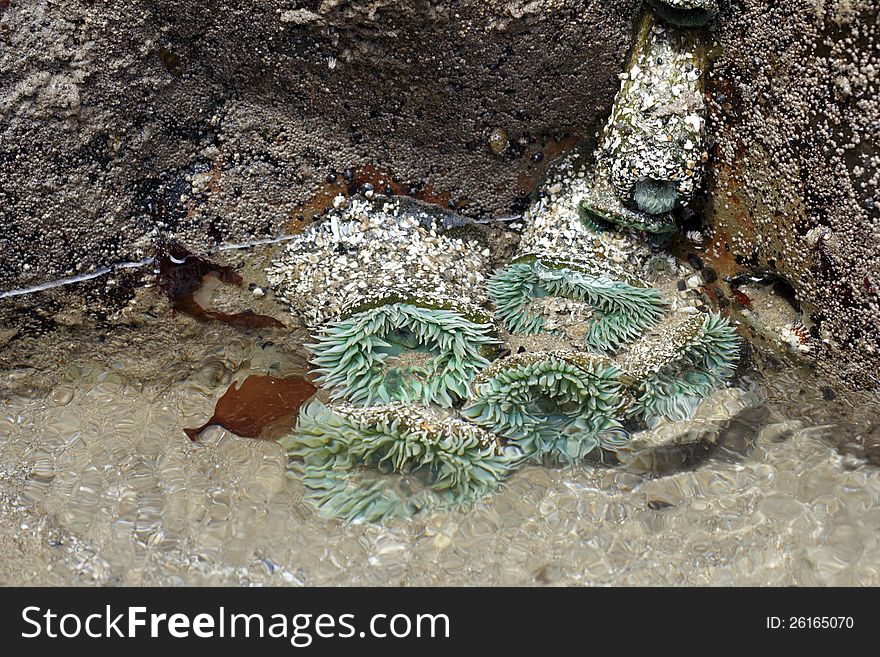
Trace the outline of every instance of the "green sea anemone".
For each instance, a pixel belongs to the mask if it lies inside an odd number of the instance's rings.
[[[341,404],[328,406],[314,400],[301,410],[296,430],[279,441],[290,457],[289,470],[301,474],[307,497],[325,515],[349,521],[377,521],[394,516],[409,516],[428,508],[457,508],[474,502],[494,492],[508,473],[523,458],[517,447],[505,446],[497,436],[455,416],[444,417],[438,410],[425,406],[397,404],[364,408]]]
[[[715,18],[718,12],[718,0],[647,0],[648,4],[654,9],[661,18],[670,23],[685,27],[703,26]]]
[[[670,212],[677,198],[677,191],[674,185],[663,189],[661,194],[655,193],[648,183],[643,183],[634,190],[634,194],[639,196],[637,204],[640,208],[644,206],[644,211],[627,207],[621,202],[610,183],[608,170],[603,167],[597,167],[590,176],[586,191],[580,201],[578,209],[582,223],[593,231],[601,230],[606,222],[655,235],[659,238],[666,238],[678,230],[674,217]]]
[[[739,356],[740,340],[729,322],[716,313],[691,315],[672,326],[664,326],[665,335],[659,340],[649,336],[629,352],[621,365],[622,369],[639,382],[632,391],[635,399],[628,413],[648,418],[657,417],[679,420],[689,418],[699,402],[714,389],[733,376]]]
[[[526,456],[536,461],[549,460],[567,464],[574,463],[603,449],[616,450],[625,445],[629,437],[617,418],[623,415],[624,401],[619,370],[607,359],[589,354],[569,352],[532,352],[515,355],[499,360],[478,375],[471,385],[472,394],[462,413],[477,424],[502,436],[521,449]]]
[[[308,345],[313,354],[312,363],[317,366],[318,382],[329,390],[333,399],[344,399],[357,404],[387,403],[391,401],[433,403],[448,407],[466,396],[468,383],[478,371],[489,364],[488,358],[497,342],[489,318],[470,315],[453,307],[425,306],[415,300],[405,301],[391,299],[356,311],[348,316],[324,326],[314,337],[314,343]]]
[[[659,293],[634,277],[624,279],[612,278],[609,269],[602,269],[589,262],[530,255],[525,255],[499,271],[488,282],[488,292],[496,307],[496,317],[513,333],[535,334],[543,330],[544,320],[537,307],[541,299],[550,296],[579,301],[592,308],[594,314],[584,339],[587,346],[604,351],[616,348],[620,343],[634,339],[660,319],[665,303]],[[617,271],[616,276],[622,277],[626,275]]]
[[[652,214],[668,213],[675,208],[678,198],[678,192],[674,181],[664,180],[658,180],[648,177],[644,177],[635,182],[633,189],[633,200],[637,207],[645,213]]]

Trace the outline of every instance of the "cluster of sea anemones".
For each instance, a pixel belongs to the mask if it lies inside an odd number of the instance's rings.
[[[303,408],[296,429],[282,441],[311,501],[324,513],[350,521],[372,520],[471,503],[495,491],[508,473],[526,461],[572,464],[626,450],[632,428],[662,419],[688,418],[700,401],[732,376],[740,344],[731,326],[721,316],[682,306],[669,293],[646,282],[668,256],[658,251],[658,241],[676,230],[672,209],[690,200],[702,177],[702,48],[688,32],[663,24],[650,11],[640,28],[630,64],[597,155],[601,161],[579,171],[572,157],[559,164],[560,182],[548,181],[545,192],[523,216],[524,227],[518,256],[489,276],[489,250],[476,231],[459,231],[462,222],[438,219],[437,213],[396,199],[348,200],[290,241],[268,272],[278,294],[312,328],[312,364],[330,403],[315,401]],[[709,0],[662,0],[694,19],[715,8]],[[533,348],[500,357],[506,345],[537,337],[560,341],[553,349]]]
[[[349,520],[372,520],[414,512],[429,507],[449,507],[475,500],[493,490],[519,459],[522,452],[493,433],[459,417],[458,408],[469,395],[469,382],[495,358],[500,342],[483,290],[489,252],[480,237],[437,215],[436,211],[405,200],[378,198],[371,201],[354,198],[292,239],[268,272],[277,291],[312,329],[311,353],[317,381],[332,401],[327,405],[317,401],[302,409],[296,430],[281,442],[290,453],[292,470],[300,472],[309,497],[324,513]],[[399,482],[421,482],[415,491]]]
[[[478,283],[466,302],[432,293],[429,281],[443,274],[424,265],[418,282],[404,276],[376,291],[358,291],[348,305],[326,295],[326,286],[301,286],[314,269],[309,266],[311,252],[298,242],[332,253],[354,229],[349,223],[335,244],[319,226],[293,240],[274,267],[278,293],[290,297],[296,289],[311,293],[313,338],[310,346],[318,380],[331,402],[315,401],[302,409],[297,428],[281,441],[312,502],[324,513],[350,521],[373,520],[430,509],[459,507],[492,493],[512,470],[527,461],[573,464],[589,459],[599,461],[628,447],[631,426],[655,417],[684,418],[704,396],[731,375],[738,344],[730,326],[717,315],[676,310],[664,294],[641,278],[659,254],[637,234],[615,226],[598,232],[580,220],[576,185],[559,191],[565,219],[545,228],[541,241],[524,235],[524,248],[543,245],[544,253],[523,254],[485,280],[483,258],[473,260],[472,275]],[[548,330],[532,301],[550,296],[589,306],[581,342],[554,350],[534,350],[498,357],[503,341]],[[370,248],[383,249],[396,235],[381,234],[382,225],[370,218],[358,224],[381,233],[348,253],[371,262]],[[439,245],[457,243],[434,224],[405,223],[406,240],[417,241],[433,231]],[[348,294],[363,272],[359,261],[336,274],[335,295]],[[356,212],[394,215],[393,205],[351,204]],[[538,204],[531,215],[538,224],[548,215]],[[340,310],[318,313],[324,303]],[[593,258],[580,257],[588,243]],[[479,250],[479,241],[467,245]]]

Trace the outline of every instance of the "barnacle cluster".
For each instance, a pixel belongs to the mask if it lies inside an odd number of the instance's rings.
[[[603,161],[608,162],[608,180],[624,205],[649,215],[663,214],[692,199],[703,178],[703,164],[708,158],[705,148],[705,104],[703,96],[704,73],[708,62],[704,41],[698,32],[673,26],[660,21],[653,12],[647,11],[641,23],[627,70],[620,75],[622,82],[605,129],[601,148]]]
[[[269,280],[278,292],[279,298],[312,327],[331,322],[364,308],[379,305],[386,300],[415,301],[427,307],[453,304],[464,312],[479,312],[484,298],[479,295],[489,261],[489,250],[477,237],[464,231],[444,230],[444,221],[429,207],[406,199],[378,197],[371,200],[355,197],[331,210],[323,220],[310,225],[288,242],[283,251],[268,270]]]
[[[627,69],[620,75],[621,85],[601,137],[601,141],[592,170],[585,175],[586,185],[579,202],[582,219],[597,228],[607,222],[645,232],[663,238],[676,231],[674,208],[690,203],[703,180],[703,165],[709,159],[705,147],[705,120],[704,81],[708,58],[703,36],[697,31],[678,26],[701,24],[711,19],[717,9],[715,0],[651,0],[658,13],[648,10],[640,21]]]
[[[732,376],[740,345],[731,325],[718,315],[699,311],[656,274],[678,265],[659,248],[660,240],[676,230],[673,208],[690,200],[703,176],[702,70],[706,62],[697,36],[665,24],[649,11],[638,31],[632,59],[594,161],[585,167],[577,157],[564,158],[523,220],[521,241],[515,258],[489,276],[490,253],[476,231],[459,230],[462,223],[397,199],[343,199],[326,217],[291,240],[268,274],[278,294],[312,329],[311,352],[317,378],[330,402],[315,401],[302,409],[297,428],[280,442],[289,452],[291,470],[300,474],[308,497],[323,513],[349,521],[372,520],[471,503],[493,492],[513,469],[527,461],[573,464],[591,459],[606,463],[627,450],[633,428],[689,417],[701,400]],[[712,11],[712,2],[669,1],[680,10]],[[553,348],[521,345],[529,340],[549,340]]]

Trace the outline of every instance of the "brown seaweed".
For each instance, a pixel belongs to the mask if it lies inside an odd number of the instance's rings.
[[[303,377],[279,378],[266,375],[249,375],[238,388],[234,381],[217,402],[213,416],[204,424],[197,428],[183,430],[192,441],[197,441],[201,431],[212,425],[219,425],[240,436],[268,440],[276,440],[291,430],[295,424],[299,407],[316,392],[316,387]]]
[[[205,284],[213,278],[224,284],[241,285],[243,279],[231,267],[220,265],[191,253],[179,244],[173,243],[164,247],[157,257],[158,273],[158,285],[166,294],[174,310],[191,316],[201,321],[220,321],[234,327],[243,329],[264,328],[285,328],[285,324],[270,316],[257,314],[250,310],[232,314],[205,308],[198,300],[198,294]]]

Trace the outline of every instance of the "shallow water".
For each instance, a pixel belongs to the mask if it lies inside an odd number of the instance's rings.
[[[0,397],[0,582],[7,584],[464,585],[681,584],[756,585],[880,585],[880,469],[834,447],[871,428],[879,407],[827,400],[814,379],[795,370],[752,374],[705,404],[691,428],[715,440],[689,452],[685,468],[662,463],[663,476],[643,474],[638,467],[557,469],[530,465],[512,474],[499,495],[466,512],[438,513],[376,525],[347,525],[321,517],[304,501],[301,483],[285,474],[285,456],[275,443],[238,437],[219,427],[206,429],[199,444],[189,441],[182,429],[205,423],[229,383],[253,373],[300,374],[306,369],[296,332],[284,340],[170,314],[131,330],[112,344],[80,345],[75,354],[38,373],[23,368],[0,373],[6,390]],[[731,422],[719,420],[746,408]]]

